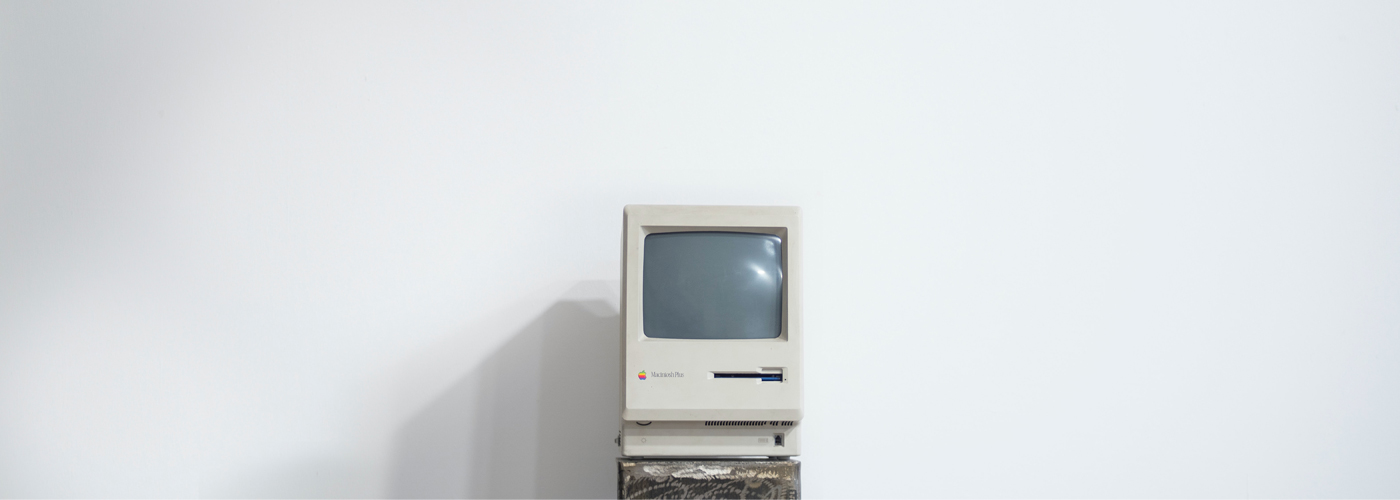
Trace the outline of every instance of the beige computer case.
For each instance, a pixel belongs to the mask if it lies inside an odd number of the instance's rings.
[[[796,207],[628,205],[624,210],[622,273],[622,396],[620,444],[624,456],[791,456],[800,454],[800,426],[803,414],[802,327],[802,235],[800,210]],[[646,338],[642,330],[642,299],[643,241],[647,234],[684,231],[728,231],[773,234],[782,238],[783,281],[782,330],[777,339],[703,340]],[[782,382],[764,382],[748,379],[714,379],[713,372],[743,372],[782,373]],[[650,375],[644,380],[638,375],[645,370]]]

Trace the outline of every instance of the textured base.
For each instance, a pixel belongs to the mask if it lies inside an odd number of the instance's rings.
[[[728,499],[800,499],[800,463],[794,460],[777,459],[765,460],[645,459],[618,458],[618,499],[694,499],[705,498]]]

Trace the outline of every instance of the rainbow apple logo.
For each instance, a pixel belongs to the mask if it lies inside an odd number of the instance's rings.
[[[641,371],[638,375],[639,380],[645,380],[647,379],[647,375],[645,371]]]

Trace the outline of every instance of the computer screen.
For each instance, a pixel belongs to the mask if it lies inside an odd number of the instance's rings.
[[[646,337],[676,339],[770,339],[779,337],[782,330],[782,241],[779,236],[759,233],[699,231],[649,234],[644,239],[642,316],[643,332]]]

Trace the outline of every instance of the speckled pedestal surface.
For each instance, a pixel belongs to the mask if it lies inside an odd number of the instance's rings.
[[[800,462],[793,460],[782,459],[724,460],[688,459],[642,459],[618,458],[618,499],[800,499]]]

